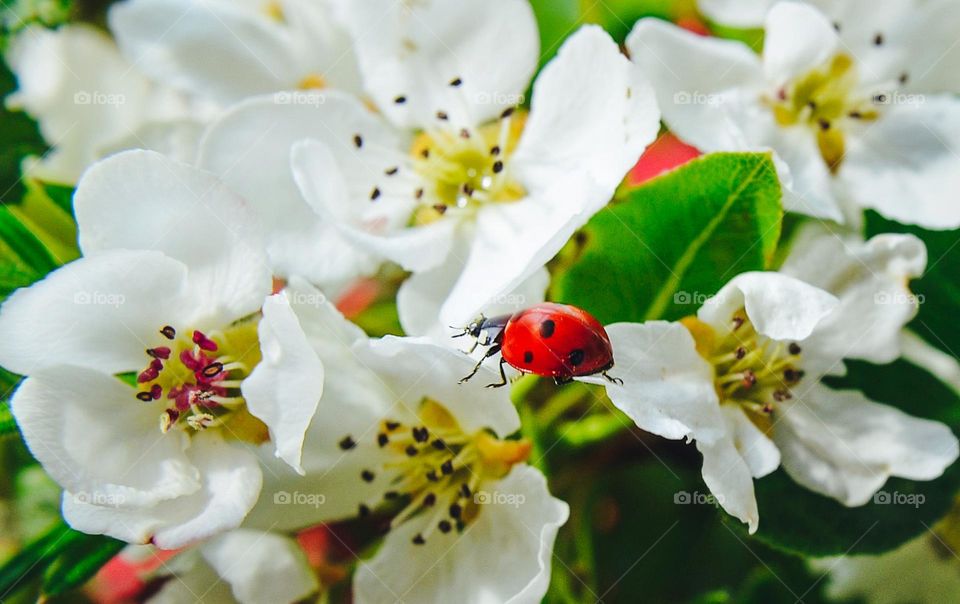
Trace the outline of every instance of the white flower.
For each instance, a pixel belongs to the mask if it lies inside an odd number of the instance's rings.
[[[149,151],[127,151],[93,165],[82,178],[74,200],[84,257],[63,267],[36,284],[13,294],[0,310],[0,364],[28,377],[12,397],[13,412],[30,449],[64,490],[63,514],[76,529],[173,548],[238,525],[257,498],[262,478],[256,458],[245,444],[270,440],[275,454],[295,469],[300,469],[300,447],[322,391],[323,366],[313,352],[283,296],[270,296],[271,279],[257,233],[242,201],[212,176]]]
[[[823,233],[805,233],[781,273],[745,273],[735,278],[703,305],[697,315],[675,323],[615,324],[608,327],[624,384],[616,385],[592,378],[585,380],[605,384],[612,401],[642,428],[669,438],[695,439],[703,457],[703,478],[724,508],[756,530],[759,520],[752,479],[766,475],[781,465],[799,484],[853,507],[866,503],[891,475],[922,481],[935,478],[958,457],[958,441],[947,427],[869,400],[856,390],[832,390],[819,382],[824,375],[842,375],[844,357],[887,363],[899,355],[899,333],[916,312],[916,301],[907,288],[907,280],[920,274],[927,260],[923,244],[913,236],[885,235],[863,242],[844,241]],[[827,288],[831,293],[788,275],[792,274]]]
[[[321,103],[278,106],[271,97],[250,101],[232,111],[206,136],[201,162],[214,171],[233,178],[272,183],[263,205],[273,203],[273,221],[295,216],[300,230],[312,224],[331,224],[372,262],[386,258],[413,272],[399,294],[400,319],[408,333],[423,334],[442,326],[466,324],[480,309],[517,289],[534,292],[545,277],[537,274],[575,230],[606,204],[619,182],[657,132],[659,116],[648,85],[601,29],[587,26],[571,36],[535,83],[531,112],[517,110],[537,62],[537,29],[530,6],[523,0],[471,1],[412,6],[395,2],[343,3],[338,8],[353,37],[366,89],[382,114],[375,114],[353,97],[330,92]],[[287,255],[293,272],[307,275],[328,260],[312,246]],[[308,218],[291,186],[283,154],[292,147],[295,181],[315,214]],[[273,181],[285,179],[282,189]]]
[[[49,30],[39,26],[26,27],[14,38],[5,58],[18,81],[18,89],[6,98],[7,107],[25,111],[38,121],[42,135],[52,150],[28,170],[32,176],[52,182],[74,184],[85,168],[99,158],[121,149],[134,147],[149,148],[166,153],[184,161],[192,161],[201,131],[201,123],[210,113],[209,109],[183,95],[154,84],[131,63],[122,57],[113,41],[106,35],[90,26],[75,24]]]
[[[704,151],[774,149],[784,188],[786,209],[821,217],[859,219],[849,208],[872,208],[897,221],[939,229],[960,227],[960,211],[953,199],[960,175],[960,104],[953,95],[958,91],[954,29],[960,4],[944,2],[894,2],[878,8],[875,2],[823,2],[830,11],[829,18],[805,2],[778,2],[766,16],[762,58],[740,42],[698,36],[657,20],[641,20],[627,40],[632,59],[646,69],[654,83],[666,123],[678,136]]]
[[[470,371],[473,362],[463,354],[421,338],[387,338],[372,341],[325,303],[314,303],[318,293],[301,279],[292,279],[286,293],[327,369],[324,397],[325,412],[337,421],[315,422],[309,430],[302,459],[307,474],[301,478],[266,458],[275,471],[266,473],[262,497],[248,518],[248,525],[289,529],[356,516],[375,514],[391,525],[383,544],[371,560],[362,563],[353,582],[357,602],[409,601],[424,602],[540,602],[549,581],[553,542],[568,513],[567,505],[549,495],[544,476],[524,462],[531,450],[528,441],[505,439],[520,428],[519,418],[506,390],[482,387],[496,375],[486,367],[482,378],[460,386],[457,380]]]
[[[949,536],[942,530],[949,521],[891,551],[876,555],[857,555],[811,560],[810,565],[816,572],[827,574],[826,593],[832,600],[845,601],[855,599],[870,604],[900,604],[904,602],[919,604],[937,604],[954,600],[960,591],[960,564],[954,550],[956,546],[955,535]],[[951,529],[956,532],[955,520]]]
[[[357,72],[347,36],[333,23],[326,0],[127,0],[112,6],[109,15],[110,26],[124,54],[157,80],[178,89],[210,98],[225,105],[259,94],[288,90],[332,87],[354,90],[359,88]]]
[[[278,534],[247,529],[235,529],[213,538],[177,556],[174,560],[164,565],[163,571],[173,571],[158,592],[147,600],[150,604],[188,604],[198,602],[212,603],[275,604],[301,601],[318,590],[318,582],[296,540]]]

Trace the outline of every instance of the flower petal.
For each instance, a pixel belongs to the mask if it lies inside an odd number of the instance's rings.
[[[888,106],[876,123],[865,126],[858,136],[850,136],[848,150],[838,176],[853,200],[861,206],[875,209],[883,215],[903,223],[914,224],[931,229],[952,229],[960,226],[960,210],[955,202],[955,192],[960,184],[960,147],[956,142],[960,136],[960,101],[946,96],[918,96],[912,105],[906,96],[904,103]]]
[[[748,145],[731,116],[737,110],[740,103],[734,91],[739,88],[758,91],[764,84],[761,62],[754,52],[743,43],[700,36],[653,18],[639,20],[625,43],[633,61],[651,81],[665,122],[678,137],[703,151],[742,150]]]
[[[549,583],[553,546],[558,529],[566,522],[570,511],[566,503],[550,496],[544,476],[529,466],[516,466],[504,480],[483,486],[492,503],[481,504],[478,516],[461,535],[434,533],[421,545],[411,545],[411,538],[423,528],[414,520],[405,523],[387,537],[383,546],[371,561],[360,566],[354,582],[358,603],[389,601],[400,599],[419,602],[463,602],[467,604],[492,602],[531,603],[541,602]]]
[[[202,489],[192,494],[145,508],[118,508],[93,505],[80,501],[69,492],[64,493],[62,512],[67,523],[77,530],[93,534],[102,534],[133,543],[152,543],[162,549],[177,549],[238,526],[256,501],[261,487],[261,472],[255,456],[245,448],[225,442],[219,436],[211,434],[193,438],[188,453],[191,461],[198,469],[203,481]]]
[[[829,20],[816,8],[801,2],[779,2],[768,12],[765,23],[765,34],[763,50],[763,63],[764,71],[769,81],[776,86],[780,85],[822,65],[838,51],[839,39]]]
[[[304,198],[316,212],[336,228],[343,237],[353,244],[378,257],[384,257],[398,263],[406,270],[418,272],[434,268],[447,257],[459,221],[448,219],[441,219],[423,226],[406,227],[415,208],[413,191],[406,196],[394,194],[384,183],[385,194],[376,198],[377,209],[362,213],[357,211],[358,200],[370,199],[370,191],[381,191],[380,186],[371,180],[371,175],[382,176],[396,157],[391,156],[377,167],[363,163],[359,165],[343,165],[344,159],[354,154],[354,150],[334,154],[334,148],[317,141],[307,140],[295,145],[292,153],[293,173]]]
[[[158,424],[160,408],[147,406],[135,399],[135,390],[114,377],[79,367],[53,366],[37,372],[22,383],[14,395],[11,406],[19,427],[31,451],[53,478],[80,501],[127,509],[153,505],[193,493],[199,489],[201,477],[183,452],[188,441],[184,434],[177,432],[162,434]]]
[[[179,324],[192,309],[184,308],[187,270],[184,265],[157,252],[117,250],[100,253],[71,262],[30,287],[19,290],[9,297],[0,310],[0,364],[12,371],[28,375],[47,365],[70,364],[112,373],[141,370],[149,359],[143,351],[158,339],[158,330],[167,324]]]
[[[237,529],[223,534],[201,546],[202,555],[219,576],[230,584],[233,594],[241,604],[266,604],[300,601],[318,590],[317,579],[307,562],[303,552],[292,538],[273,533],[244,529]]]
[[[112,7],[109,13],[110,27],[125,54],[154,78],[182,90],[210,96],[223,104],[261,93],[295,88],[310,71],[304,67],[289,27],[270,19],[266,11],[254,9],[253,3],[248,4],[218,0],[127,0]]]
[[[774,4],[775,0],[698,0],[697,5],[700,11],[712,21],[732,27],[741,28],[756,28],[762,26],[768,10]]]
[[[691,333],[680,324],[661,321],[652,321],[643,324],[619,323],[605,327],[612,343],[616,365],[612,373],[623,381],[622,385],[612,383],[601,377],[578,378],[582,381],[605,386],[610,400],[642,429],[672,439],[697,439],[710,443],[724,436],[725,430],[716,392],[714,388],[712,367],[697,353]]]
[[[921,240],[911,235],[881,234],[864,243],[858,236],[844,236],[812,223],[795,235],[790,253],[780,271],[816,286],[823,287],[839,298],[840,303],[836,310],[824,319],[804,346],[808,350],[816,350],[817,354],[837,360],[844,358],[859,358],[875,363],[888,363],[900,356],[901,331],[917,313],[919,301],[909,290],[908,281],[923,274],[927,259],[926,248]]]
[[[895,408],[870,401],[857,391],[835,391],[815,381],[807,390],[794,393],[796,397],[781,408],[774,432],[774,440],[781,451],[783,467],[800,485],[833,498],[848,506],[863,505],[892,476],[918,480],[933,480],[958,458],[958,441],[948,427],[938,422],[912,417]]]
[[[440,321],[447,325],[464,325],[477,316],[480,309],[513,290],[539,270],[560,250],[577,228],[583,225],[612,195],[613,190],[599,187],[583,174],[569,174],[553,184],[550,190],[514,203],[488,204],[478,211],[473,241],[464,268],[445,301],[440,312]]]
[[[697,442],[697,447],[703,455],[702,475],[705,483],[715,497],[718,504],[728,513],[746,523],[751,534],[757,530],[759,523],[759,512],[757,506],[751,469],[738,448],[732,434],[711,443]],[[736,409],[732,409],[726,413],[743,413]]]
[[[729,330],[733,313],[745,307],[746,315],[759,333],[773,340],[805,340],[821,322],[837,308],[838,300],[829,293],[789,276],[772,272],[750,272],[741,274],[730,281],[712,298],[705,303],[698,312],[699,319],[725,332]]]
[[[128,151],[110,157],[96,164],[85,173],[78,186],[74,201],[80,232],[80,246],[85,254],[107,249],[155,249],[188,265],[190,290],[195,297],[196,322],[216,318],[219,323],[228,323],[256,311],[270,292],[271,279],[256,224],[243,200],[212,175],[150,151]]]
[[[258,326],[262,360],[242,383],[241,388],[250,412],[268,426],[277,455],[299,473],[304,473],[301,463],[301,454],[306,431],[317,409],[323,391],[324,366],[310,345],[290,305],[286,294],[281,293],[267,298],[263,308],[263,317]]]
[[[396,401],[414,411],[425,397],[440,401],[457,420],[467,435],[482,429],[490,429],[502,439],[520,428],[520,420],[505,388],[485,388],[487,384],[499,382],[499,377],[492,367],[486,365],[468,382],[460,384],[459,380],[470,373],[475,362],[465,354],[423,338],[406,338],[387,336],[378,340],[371,340],[369,346],[356,349],[361,362],[375,372],[392,392]]]
[[[475,126],[499,114],[504,108],[521,104],[522,96],[536,67],[539,54],[539,38],[535,18],[529,3],[523,0],[462,0],[456,3],[401,4],[388,0],[361,2],[339,0],[336,5],[341,18],[351,33],[367,92],[391,122],[404,127],[428,127],[436,124],[435,112],[442,110],[448,113],[450,121],[458,126]]]
[[[660,114],[651,85],[637,68],[621,54],[615,42],[599,26],[584,26],[566,40],[555,58],[540,73],[535,83],[531,113],[511,163],[520,180],[532,190],[548,189],[557,178],[570,171],[586,172],[602,186],[615,187],[659,132]],[[596,199],[598,205],[606,204],[607,199]]]

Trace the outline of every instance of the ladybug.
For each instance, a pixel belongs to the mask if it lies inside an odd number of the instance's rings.
[[[482,315],[453,337],[470,336],[475,340],[467,354],[473,352],[478,345],[489,347],[471,373],[459,381],[464,383],[475,375],[486,359],[501,352],[500,367],[501,382],[487,387],[499,387],[508,384],[504,369],[504,362],[522,372],[553,378],[557,384],[567,383],[575,377],[600,374],[616,384],[623,381],[606,374],[614,365],[611,342],[604,328],[597,319],[582,309],[568,305],[544,302],[510,315],[487,318]]]

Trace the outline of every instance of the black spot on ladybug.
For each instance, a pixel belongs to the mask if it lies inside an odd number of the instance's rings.
[[[542,338],[550,338],[554,334],[555,328],[555,322],[550,319],[546,319],[540,324],[539,333]]]
[[[581,349],[575,349],[569,353],[568,358],[570,365],[575,367],[583,363],[585,356],[585,352]]]
[[[534,356],[532,352],[527,350],[524,354],[524,362],[527,363],[531,363],[533,360]]]

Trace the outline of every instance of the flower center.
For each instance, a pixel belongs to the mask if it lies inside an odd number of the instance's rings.
[[[222,427],[225,436],[258,443],[267,440],[267,427],[248,412],[240,388],[243,379],[248,376],[261,358],[257,333],[257,319],[247,319],[234,324],[221,331],[205,333],[198,330],[178,332],[173,326],[165,326],[159,331],[165,340],[163,345],[148,349],[146,353],[151,359],[148,366],[136,376],[138,391],[136,398],[146,403],[162,402],[164,408],[160,416],[160,430],[165,433],[174,428],[192,433]]]
[[[879,115],[875,103],[885,103],[885,95],[878,95],[870,100],[858,92],[859,80],[853,60],[849,55],[839,53],[825,64],[792,81],[778,91],[775,98],[764,99],[772,109],[775,120],[782,126],[804,124],[814,129],[821,155],[832,172],[837,172],[844,156],[845,144],[843,130],[844,122],[848,120],[869,121],[875,120]]]
[[[510,176],[509,161],[522,132],[526,117],[526,113],[508,109],[496,120],[474,129],[464,128],[458,131],[442,128],[423,132],[416,137],[410,149],[414,170],[420,178],[422,186],[416,190],[415,196],[421,204],[414,217],[414,224],[423,224],[438,218],[451,208],[464,209],[488,202],[510,202],[522,198],[525,192],[522,186]],[[443,111],[437,111],[438,120],[446,122],[448,118]]]
[[[386,489],[380,499],[360,504],[359,513],[363,517],[385,502],[400,501],[399,510],[390,522],[390,530],[414,518],[423,518],[424,529],[413,537],[413,544],[422,544],[436,531],[445,534],[462,532],[468,523],[477,517],[480,506],[488,502],[476,495],[483,482],[505,476],[515,464],[525,461],[531,450],[531,444],[523,440],[501,440],[489,432],[481,430],[473,434],[466,434],[456,420],[443,405],[430,399],[424,399],[420,406],[417,423],[410,425],[384,419],[376,438],[376,445],[384,454],[381,467],[364,469],[358,479],[371,483],[378,479],[378,473],[383,473]],[[340,442],[341,449],[350,450],[358,445],[351,437],[346,435]]]
[[[681,322],[692,333],[699,352],[714,368],[714,384],[721,404],[737,404],[747,411],[749,417],[763,429],[769,425],[769,417],[776,409],[778,404],[793,397],[792,390],[804,376],[803,370],[799,369],[802,350],[798,344],[774,341],[758,334],[742,309],[732,315],[729,331],[720,335],[710,326],[694,317],[685,318]]]

